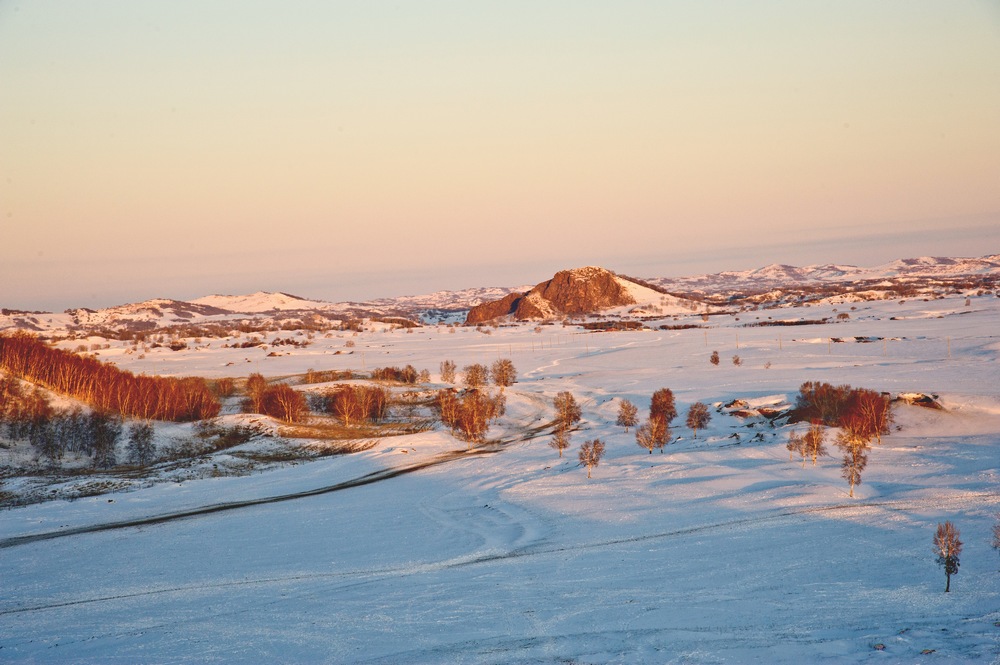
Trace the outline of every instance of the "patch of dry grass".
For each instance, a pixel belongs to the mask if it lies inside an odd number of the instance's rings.
[[[279,429],[278,436],[291,439],[312,439],[326,441],[353,441],[384,438],[427,431],[433,427],[433,421],[429,419],[418,419],[402,422],[368,423],[351,426],[346,426],[333,418],[314,418],[310,422],[285,425]]]

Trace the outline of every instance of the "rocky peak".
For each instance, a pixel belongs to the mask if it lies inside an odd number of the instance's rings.
[[[547,318],[560,315],[589,313],[604,309],[637,303],[626,284],[611,271],[598,267],[585,267],[557,272],[550,280],[540,283],[524,294],[513,293],[500,300],[485,303],[471,309],[466,320],[466,324],[476,324],[507,316],[520,320]]]

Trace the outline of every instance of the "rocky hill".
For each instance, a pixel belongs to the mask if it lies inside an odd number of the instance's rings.
[[[557,272],[550,280],[538,284],[527,292],[509,294],[501,299],[481,304],[470,309],[465,324],[476,324],[507,317],[517,320],[528,320],[543,319],[566,315],[589,314],[612,308],[657,302],[668,296],[623,278],[608,270],[598,267],[586,267]]]

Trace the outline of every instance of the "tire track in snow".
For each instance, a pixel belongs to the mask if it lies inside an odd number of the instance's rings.
[[[238,501],[226,502],[185,510],[144,517],[0,539],[0,549],[76,535],[153,525],[233,510],[312,497],[376,483],[466,458],[495,454],[514,443],[527,443],[550,432],[557,423],[553,420],[521,428],[512,434],[489,440],[479,446],[443,453],[428,460],[376,471],[345,481],[331,485],[302,491]]]
[[[388,579],[501,562],[530,557],[598,549],[685,536],[772,522],[814,514],[842,512],[868,512],[880,508],[891,510],[926,507],[927,499],[899,499],[895,500],[848,503],[783,510],[767,514],[687,527],[664,532],[562,546],[542,547],[532,544],[514,548],[506,552],[462,555],[445,560],[376,569],[301,574],[172,587],[0,610],[0,616],[26,613],[79,605],[198,590],[219,589],[334,578],[354,579],[350,586],[373,583]],[[965,505],[976,499],[995,505],[1000,503],[1000,492],[981,491],[937,500],[936,508],[958,504]]]
[[[502,446],[513,441],[489,442],[481,447],[444,453],[429,460],[376,471],[332,485],[291,493],[238,501],[226,502],[185,510],[144,517],[13,537],[0,540],[0,549],[75,535],[152,525],[233,510],[306,498],[363,486],[405,475],[460,459],[499,452]]]

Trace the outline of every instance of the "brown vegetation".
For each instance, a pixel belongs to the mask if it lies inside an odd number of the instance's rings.
[[[28,333],[16,332],[12,334],[0,334],[0,368],[12,375],[82,401],[98,410],[146,420],[189,421],[215,417],[222,407],[204,379],[196,377],[179,378],[137,375],[97,360],[48,346]]]
[[[506,398],[501,394],[491,396],[488,392],[476,389],[469,389],[460,394],[452,390],[442,390],[438,392],[436,403],[442,422],[450,428],[456,436],[470,444],[483,441],[491,421],[495,421],[506,412]]]
[[[314,401],[314,406],[324,412],[334,415],[346,426],[351,426],[366,422],[377,422],[383,419],[387,413],[389,400],[389,391],[381,387],[354,385],[340,385],[319,395]]]

